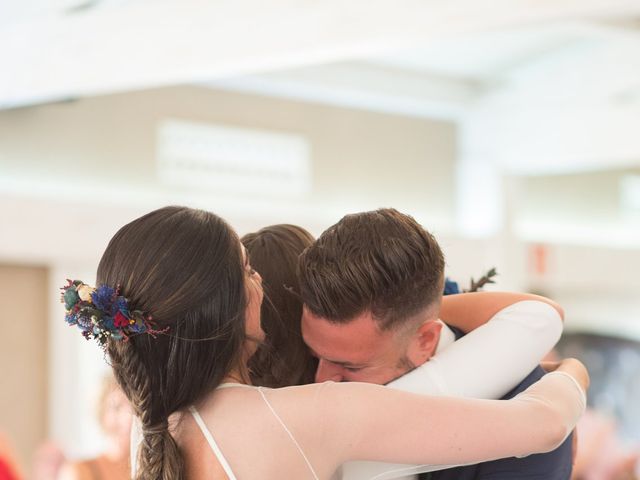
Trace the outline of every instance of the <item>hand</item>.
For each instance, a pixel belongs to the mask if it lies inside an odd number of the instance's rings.
[[[543,370],[547,373],[553,372],[553,371],[557,370],[561,363],[560,361],[542,361],[540,365]]]
[[[578,360],[573,358],[569,358],[561,361],[556,370],[564,372],[570,375],[578,382],[585,392],[588,390],[590,382],[589,374],[585,366]]]

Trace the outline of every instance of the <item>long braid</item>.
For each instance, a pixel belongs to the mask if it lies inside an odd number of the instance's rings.
[[[139,357],[134,346],[130,343],[117,342],[110,345],[109,354],[116,378],[129,398],[135,413],[141,422],[143,438],[138,450],[137,469],[135,480],[184,480],[184,461],[176,443],[169,432],[168,417],[166,413],[161,411],[159,399],[153,397],[150,377],[144,364]]]
[[[229,370],[240,362],[245,342],[246,274],[240,242],[234,231],[220,218],[209,212],[181,207],[166,207],[147,214],[122,227],[109,242],[98,267],[97,284],[118,288],[132,310],[138,310],[150,316],[162,333],[158,335],[139,334],[127,335],[126,340],[109,337],[106,344],[107,354],[117,380],[126,395],[142,425],[142,440],[138,450],[135,480],[185,480],[185,462],[172,435],[174,426],[172,415],[178,418],[184,410],[212,393]]]

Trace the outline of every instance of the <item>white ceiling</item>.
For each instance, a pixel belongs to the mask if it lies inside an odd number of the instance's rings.
[[[332,63],[215,81],[212,86],[254,91],[269,94],[289,96],[330,103],[345,103],[344,97],[379,96],[380,103],[393,111],[389,97],[393,91],[398,101],[398,113],[403,113],[402,104],[412,97],[418,102],[448,103],[452,106],[470,105],[487,93],[510,88],[527,88],[527,95],[539,102],[596,101],[622,103],[640,101],[640,30],[599,22],[575,20],[520,28],[466,34],[447,39],[436,39],[425,46],[406,49],[383,55],[364,58],[354,61]],[[425,107],[424,116],[440,116],[440,112],[431,112]],[[377,108],[373,99],[372,108]]]
[[[455,0],[439,3],[410,0],[379,2],[330,0],[320,3],[310,0],[248,0],[243,4],[230,0],[207,1],[197,0],[71,0],[7,2],[0,3],[0,13],[14,20],[0,27],[0,64],[11,75],[0,75],[0,107],[17,107],[68,98],[187,83],[428,118],[441,118],[461,124],[461,151],[480,151],[509,170],[528,174],[640,164],[640,138],[634,133],[640,113],[640,30],[636,18],[640,18],[640,2],[623,0],[551,0],[532,3],[525,0],[493,0],[490,5],[474,0]]]
[[[434,73],[477,80],[482,80],[502,78],[513,69],[554,52],[568,48],[589,39],[587,35],[572,30],[565,25],[554,25],[532,28],[484,32],[478,35],[465,35],[453,39],[436,41],[427,46],[370,59],[370,63],[430,74]]]
[[[640,3],[634,0],[514,0],[425,2],[421,0],[342,1],[338,0],[248,0],[241,2],[230,0],[205,1],[201,0],[4,0],[0,6],[0,66],[11,75],[0,75],[0,109],[68,98],[196,82],[365,58],[377,58],[388,64],[396,53],[417,49],[418,45],[436,44],[446,38],[458,38],[480,32],[577,19],[584,20],[640,13]],[[475,59],[476,53],[467,46],[448,45],[467,58],[470,66],[435,57],[431,51],[429,61],[420,53],[407,54],[402,64],[407,68],[413,65],[439,68],[448,74],[474,74],[485,76],[502,67],[500,55]],[[523,37],[515,50],[520,53],[541,48],[545,45]],[[505,44],[515,40],[488,39],[486,45]],[[560,39],[548,38],[551,46]]]
[[[380,111],[404,115],[451,120],[461,125],[461,152],[477,152],[511,172],[522,174],[541,174],[640,166],[640,137],[636,133],[640,112],[640,30],[628,17],[621,21],[607,18],[596,20],[564,20],[518,27],[485,30],[440,38],[389,54],[368,56],[355,61],[346,61],[227,79],[209,83],[214,87]]]
[[[53,20],[93,10],[116,7],[129,4],[143,2],[145,1],[151,5],[151,0],[0,0],[0,28],[17,24],[21,24],[46,20]]]

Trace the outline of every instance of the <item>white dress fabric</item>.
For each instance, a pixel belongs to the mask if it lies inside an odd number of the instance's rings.
[[[256,387],[224,388],[217,391],[198,407],[199,426],[216,440],[211,452],[227,470],[229,478],[242,480],[291,478],[300,479],[328,479],[334,477],[339,466],[351,460],[365,460],[376,468],[366,478],[396,478],[404,474],[446,468],[452,465],[475,463],[499,458],[552,450],[571,432],[585,407],[584,393],[571,377],[557,372],[549,375],[510,401],[470,400],[422,396],[373,385],[357,383],[327,383],[279,389],[265,389]],[[426,393],[451,394],[471,394],[471,387],[459,384],[465,376],[456,372],[450,379],[449,368],[462,368],[467,374],[466,381],[478,385],[479,393],[501,396],[518,383],[554,344],[562,326],[552,326],[553,335],[538,333],[560,319],[554,309],[539,302],[521,302],[500,312],[486,325],[438,353],[439,362],[429,362],[410,373],[409,379],[400,382],[399,387],[416,392],[423,377]],[[519,372],[512,372],[516,359],[527,352],[533,356],[534,349],[537,355],[522,364]],[[512,341],[517,341],[519,345],[503,349],[500,361],[486,359]],[[558,427],[551,436],[547,427],[551,418]],[[552,321],[544,328],[537,317],[541,315]],[[528,329],[525,339],[514,334],[523,332],[525,322]],[[485,387],[489,379],[495,379],[498,386]],[[408,464],[420,465],[414,471],[406,470]],[[482,341],[477,344],[472,341],[478,333]],[[492,433],[490,442],[485,435],[490,428]],[[133,450],[137,450],[138,440],[133,440]],[[484,374],[483,381],[476,381],[479,374]],[[511,321],[522,326],[512,329]],[[496,379],[511,375],[513,380]]]

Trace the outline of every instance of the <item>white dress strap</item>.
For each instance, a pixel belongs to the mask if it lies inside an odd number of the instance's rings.
[[[198,411],[194,406],[190,406],[189,409],[197,424],[210,446],[214,454],[220,463],[229,480],[237,480],[229,464],[207,427]]]
[[[320,480],[313,468],[310,462],[299,444],[291,432],[287,427],[270,403],[266,397],[261,386],[257,388],[269,409],[278,421],[290,438],[296,447],[306,463],[312,475],[315,480]]]
[[[254,388],[256,387],[250,385],[233,382],[224,382],[226,383],[222,383],[216,387],[216,390],[220,389],[231,388],[239,387],[244,388]]]

